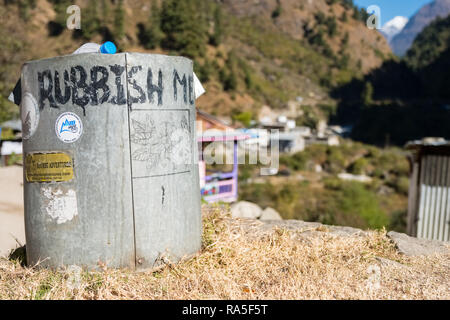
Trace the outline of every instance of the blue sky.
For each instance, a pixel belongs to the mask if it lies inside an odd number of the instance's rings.
[[[363,8],[366,8],[371,5],[378,5],[381,10],[381,21],[382,25],[396,16],[405,16],[409,18],[416,12],[424,5],[428,3],[432,2],[432,0],[354,0],[354,3]]]

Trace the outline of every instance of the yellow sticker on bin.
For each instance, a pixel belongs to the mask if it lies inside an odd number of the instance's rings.
[[[26,182],[63,182],[72,180],[74,176],[73,160],[71,156],[65,153],[35,153],[26,155],[25,168]]]

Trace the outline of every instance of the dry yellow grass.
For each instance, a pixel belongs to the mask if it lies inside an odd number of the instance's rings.
[[[333,236],[325,228],[307,236],[299,232],[275,229],[271,232],[258,231],[257,222],[251,223],[232,219],[218,207],[208,207],[203,209],[204,219],[203,250],[195,257],[176,264],[167,264],[151,271],[139,273],[124,270],[113,270],[103,267],[103,271],[87,272],[52,271],[35,268],[23,268],[19,264],[4,259],[0,261],[0,299],[450,299],[450,258],[449,254],[426,257],[408,257],[400,255],[383,232],[370,232],[362,236]]]

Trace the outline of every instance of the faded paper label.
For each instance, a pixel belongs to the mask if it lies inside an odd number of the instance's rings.
[[[65,153],[35,153],[33,154],[28,154],[25,161],[26,177],[27,182],[60,182],[72,180],[74,176],[73,161],[72,157]]]

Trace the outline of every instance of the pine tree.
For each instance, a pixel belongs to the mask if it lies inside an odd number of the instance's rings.
[[[373,86],[371,82],[366,82],[362,94],[362,101],[365,108],[369,107],[373,102],[373,96],[374,90]]]
[[[161,11],[156,1],[152,1],[151,11],[149,25],[146,31],[146,43],[143,45],[148,49],[153,49],[161,45],[161,42],[164,37],[164,33],[161,30]]]
[[[87,6],[83,12],[83,16],[81,22],[81,31],[84,38],[90,39],[99,31],[100,27],[100,21],[98,13],[98,7],[96,1],[89,1]]]
[[[237,59],[234,52],[232,50],[229,54],[228,58],[224,67],[220,72],[219,77],[223,85],[224,90],[227,91],[232,91],[237,89],[237,74],[236,69],[237,63]]]
[[[221,6],[217,5],[214,11],[214,30],[213,34],[210,39],[210,44],[217,46],[222,42],[223,32],[223,21]]]
[[[109,0],[102,0],[101,2],[101,6],[102,22],[103,26],[106,26],[110,20],[110,9]]]
[[[125,13],[123,7],[123,0],[119,0],[119,2],[115,10],[115,12],[114,17],[115,15],[114,24],[114,35],[116,39],[116,40],[120,40],[124,38],[125,36]]]
[[[161,29],[164,33],[165,37],[162,42],[163,47],[170,50],[176,50],[181,54],[192,58],[204,55],[206,41],[208,36],[207,31],[207,23],[205,17],[202,13],[202,4],[203,0],[186,0],[182,1],[174,0],[167,0],[163,2],[161,17]]]
[[[69,0],[51,0],[52,5],[54,10],[56,14],[54,21],[57,24],[64,28],[66,27],[66,23],[67,15],[66,11],[67,7],[71,5],[71,1]]]

